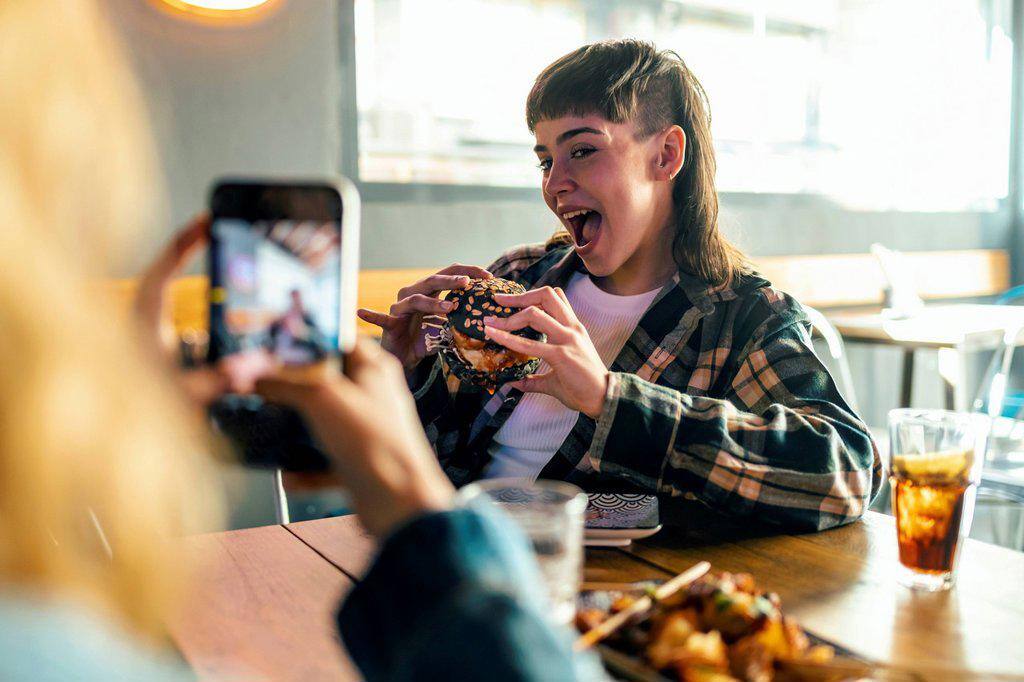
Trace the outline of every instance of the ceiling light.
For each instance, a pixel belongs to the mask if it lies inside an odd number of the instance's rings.
[[[171,4],[191,6],[200,9],[205,9],[225,11],[241,10],[250,9],[266,3],[269,0],[180,0],[180,2],[171,2]]]
[[[280,4],[284,0],[158,0],[157,4],[178,14],[223,21],[250,19],[261,17],[273,6]]]

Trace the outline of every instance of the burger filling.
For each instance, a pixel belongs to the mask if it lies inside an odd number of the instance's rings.
[[[531,357],[485,340],[475,339],[453,329],[454,349],[459,358],[475,370],[485,373],[492,373],[507,367],[528,362]]]

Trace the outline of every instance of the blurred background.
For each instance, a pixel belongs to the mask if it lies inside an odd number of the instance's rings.
[[[1010,0],[268,0],[253,11],[204,13],[182,0],[105,0],[140,77],[158,137],[168,198],[165,223],[153,228],[152,247],[124,264],[124,276],[135,274],[172,230],[205,205],[211,179],[226,174],[344,174],[356,180],[363,198],[362,268],[428,268],[458,261],[485,265],[511,245],[545,239],[558,225],[541,200],[532,139],[524,123],[524,99],[537,73],[552,60],[588,41],[620,37],[644,38],[680,54],[702,82],[710,98],[724,231],[754,258],[800,254],[863,254],[875,241],[902,251],[1000,250],[1010,254],[1011,282],[1019,282],[1022,172],[1021,94],[1022,1]],[[884,425],[886,411],[897,405],[902,356],[899,349],[850,344],[846,354],[861,411],[871,425]],[[274,522],[267,476],[235,471],[240,486],[231,523],[236,526]],[[934,353],[918,353],[912,393],[914,406],[942,407],[943,393]],[[292,496],[293,519],[319,515],[341,502]],[[970,365],[971,381],[983,381],[987,357]]]

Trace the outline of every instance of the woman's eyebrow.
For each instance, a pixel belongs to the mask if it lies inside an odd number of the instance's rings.
[[[556,144],[560,144],[573,137],[580,134],[590,133],[591,134],[603,134],[602,131],[589,127],[580,127],[571,129],[560,134],[556,139]],[[538,152],[548,151],[546,147],[542,145],[536,145],[533,151]]]

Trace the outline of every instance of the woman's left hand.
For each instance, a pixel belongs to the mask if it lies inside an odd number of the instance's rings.
[[[157,360],[169,366],[186,396],[197,406],[205,407],[229,390],[251,390],[256,378],[266,373],[268,362],[249,356],[240,355],[228,357],[215,366],[206,365],[188,370],[179,368],[179,355],[178,340],[169,318],[168,294],[172,281],[207,245],[210,227],[210,216],[202,213],[193,219],[174,236],[140,277],[134,307],[143,337],[142,342],[147,352],[157,356]]]
[[[577,318],[561,288],[544,287],[515,295],[495,295],[495,302],[504,306],[522,309],[508,318],[484,317],[485,333],[491,340],[511,350],[542,359],[550,366],[551,370],[508,384],[525,392],[541,392],[555,397],[567,407],[597,419],[603,408],[609,373],[582,323]],[[510,332],[529,327],[547,335],[547,342],[537,341],[514,335]]]

